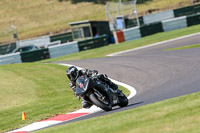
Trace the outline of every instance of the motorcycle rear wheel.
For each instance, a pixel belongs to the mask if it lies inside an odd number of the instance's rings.
[[[112,109],[112,105],[110,103],[106,104],[105,104],[100,100],[98,98],[93,92],[89,97],[92,102],[98,107],[99,107],[104,110],[107,111],[111,111]]]

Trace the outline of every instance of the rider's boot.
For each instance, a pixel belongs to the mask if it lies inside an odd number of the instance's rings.
[[[104,79],[109,86],[113,89],[115,93],[118,93],[119,89],[118,91],[118,86],[115,84],[109,79],[108,78],[106,74],[104,77],[106,79]]]
[[[108,79],[110,81],[107,82],[110,87],[114,90],[114,93],[120,93],[120,92],[117,85],[112,82],[112,81]]]
[[[83,98],[82,101],[82,107],[85,108],[89,108],[93,105],[91,104],[85,100]]]

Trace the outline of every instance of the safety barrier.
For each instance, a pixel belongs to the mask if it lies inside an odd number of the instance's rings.
[[[49,53],[51,58],[53,58],[66,55],[74,53],[79,52],[78,43],[79,42],[74,41],[76,42],[72,42],[64,44],[63,44],[56,46],[49,47]]]
[[[49,51],[48,49],[42,49],[38,50],[29,52],[22,53],[21,54],[20,53],[21,57],[22,62],[32,62],[41,60],[50,58]]]
[[[159,32],[168,31],[179,29],[187,27],[194,25],[200,24],[200,3],[199,5],[195,5],[188,7],[181,8],[179,9],[171,10],[150,15],[146,16],[143,17],[143,22],[146,23],[151,23],[149,24],[145,24],[139,27],[131,28],[123,30],[123,35],[121,32],[120,35],[116,37],[116,40],[123,37],[124,35],[125,41],[127,41],[134,40],[143,37],[154,34]],[[136,25],[136,21],[134,18],[132,26],[133,25]],[[129,24],[131,20],[126,20],[127,22],[125,23]],[[194,15],[184,16],[182,15],[189,15],[187,14],[192,14]],[[128,25],[128,27],[131,27],[131,25]],[[173,18],[176,17],[179,16],[178,18]]]
[[[165,11],[153,14],[145,16],[143,16],[144,22],[144,24],[147,24],[156,22],[168,19],[174,18],[174,11],[172,10],[167,10],[169,11]]]
[[[187,27],[187,21],[186,16],[181,17],[168,20],[166,20],[162,21],[163,29],[165,31],[169,31],[183,28]]]
[[[72,32],[68,32],[66,33],[59,34],[51,36],[50,37],[50,41],[52,42],[59,41],[60,39],[61,43],[71,42],[73,40],[72,36]]]
[[[21,59],[20,53],[12,53],[14,54],[9,54],[0,56],[0,65],[7,64],[17,63],[21,63],[22,62]]]
[[[125,23],[127,29],[128,28],[139,26],[138,25],[136,18],[132,19],[125,19]],[[139,21],[140,25],[143,25],[144,23],[143,16],[141,16],[140,18],[139,16]]]
[[[200,13],[200,4],[196,5],[194,5],[182,8],[176,9],[174,9],[174,13],[175,17],[186,16],[194,14],[196,14]]]
[[[123,30],[125,39],[125,41],[129,41],[134,40],[141,38],[141,35],[139,27],[136,27],[132,28]]]
[[[108,45],[109,44],[109,40],[107,35],[101,35],[103,36],[96,37],[94,38],[81,41],[78,42],[79,51],[83,51],[84,50],[96,48]]]
[[[190,26],[200,24],[200,14],[195,14],[197,15],[193,15],[187,16],[187,22],[188,26]]]
[[[177,9],[164,11],[149,15],[144,16],[140,16],[139,19],[140,25],[152,23],[161,21],[174,18],[177,17],[186,16],[196,14],[200,14],[200,4],[198,4],[196,5],[189,6],[187,7],[179,8]],[[137,23],[136,19],[135,18],[133,19],[125,19],[126,28],[129,28],[133,27],[138,26]]]
[[[18,43],[19,46],[22,47],[20,46],[34,45],[38,47],[43,47],[47,44],[50,43],[50,37],[48,36],[41,36],[43,37],[34,38],[26,40],[20,40]]]
[[[72,37],[72,32],[67,32],[69,33],[65,33],[49,36],[51,37],[47,36],[44,36],[36,38],[29,39],[25,40],[20,40],[18,43],[19,46],[34,45],[38,46],[39,47],[43,47],[41,48],[46,47],[44,46],[53,43],[51,42],[56,42],[60,41],[62,43],[71,42],[73,40]],[[13,43],[9,46],[9,44],[7,44],[0,46],[0,55],[6,54],[10,52],[16,48],[16,43]],[[8,46],[9,47],[11,48],[9,48],[10,50],[11,51],[7,51]]]
[[[162,23],[160,22],[155,22],[157,23],[148,24],[141,26],[140,29],[141,36],[143,37],[154,34],[159,32],[163,32]]]

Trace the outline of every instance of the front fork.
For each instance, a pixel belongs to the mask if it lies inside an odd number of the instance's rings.
[[[117,105],[119,102],[118,98],[112,89],[112,88],[107,87],[109,86],[105,86],[105,91],[107,95],[108,99],[112,106]],[[104,97],[105,97],[105,96],[104,95]]]
[[[92,89],[85,95],[88,97],[89,97],[91,93],[95,93],[95,94],[103,103],[108,104],[110,103],[112,106],[115,105],[117,105],[119,102],[118,98],[112,89],[113,88],[109,88],[111,87],[104,85],[106,86],[104,86],[100,84],[96,84],[93,89]],[[106,96],[101,93],[101,92],[105,92],[103,93],[107,95]],[[107,101],[107,97],[108,98],[108,102],[104,102]],[[89,99],[90,98],[83,98],[85,99]],[[90,100],[88,101],[92,102]],[[97,88],[99,89],[96,89]]]

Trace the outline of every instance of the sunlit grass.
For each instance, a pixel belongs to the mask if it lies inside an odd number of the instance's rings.
[[[17,0],[1,0],[0,3],[0,42],[7,42],[11,40],[12,36],[7,32],[14,32],[10,25],[14,25],[18,28],[19,39],[22,39],[34,37],[48,34],[51,32],[67,31],[65,30],[69,28],[69,22],[79,21],[84,20],[106,20],[105,9],[105,4],[95,4],[92,2],[81,2],[76,4],[72,4],[70,0],[68,1],[60,2],[57,0]],[[137,7],[139,15],[143,15],[150,9],[160,9],[160,11],[168,9],[176,8],[182,6],[187,6],[192,4],[192,1],[182,0],[167,0],[163,1],[157,0],[149,0],[141,4],[137,4]],[[132,11],[130,10],[126,12],[128,14]]]
[[[67,132],[80,133],[105,133],[109,132],[122,133],[180,133],[198,133],[200,130],[199,122],[200,124],[200,114],[199,110],[200,106],[200,93],[193,93],[195,94],[188,95],[159,102],[147,105],[121,112],[111,114],[90,119],[58,126],[45,129],[35,132],[38,133],[58,133],[56,132],[63,133]]]
[[[69,86],[69,81],[66,76],[65,72],[67,67],[54,64],[29,63],[28,63],[19,64],[1,65],[0,68],[0,126],[0,132],[3,132],[14,129],[19,128],[25,125],[47,118],[54,116],[58,114],[68,113],[81,108],[81,102],[74,96],[73,92]],[[26,121],[22,121],[22,112],[26,112],[27,119]],[[125,94],[128,95],[130,91],[120,86],[119,89],[122,89]]]
[[[189,45],[181,47],[174,48],[166,49],[163,51],[168,51],[181,50],[195,48],[199,48],[200,46],[200,44],[196,44],[192,45]]]

